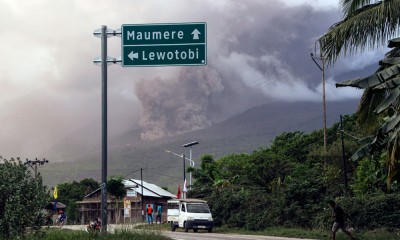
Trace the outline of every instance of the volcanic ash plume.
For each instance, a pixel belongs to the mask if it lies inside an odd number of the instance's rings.
[[[219,95],[224,89],[220,75],[213,69],[209,67],[184,67],[176,79],[163,79],[159,78],[142,80],[136,84],[136,94],[141,102],[142,107],[141,122],[142,129],[141,138],[145,140],[154,140],[166,136],[170,136],[190,131],[201,129],[211,125],[213,123],[209,116],[210,108],[216,103],[212,100]]]

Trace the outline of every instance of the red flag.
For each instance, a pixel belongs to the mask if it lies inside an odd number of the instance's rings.
[[[180,199],[181,198],[181,194],[180,185],[178,185],[177,199]]]

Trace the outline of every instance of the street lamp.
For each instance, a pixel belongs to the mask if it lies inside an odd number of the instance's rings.
[[[192,165],[190,166],[192,167],[196,166],[195,165],[194,161],[192,161],[192,146],[195,145],[199,144],[199,142],[197,141],[192,141],[194,142],[190,142],[182,145],[182,147],[189,147],[189,158],[191,162],[191,164],[194,164]],[[192,182],[192,172],[190,172],[190,188],[191,190]]]
[[[192,167],[196,166],[195,165],[194,161],[190,158],[187,158],[183,155],[185,154],[180,154],[164,149],[164,151],[168,153],[179,157],[187,160],[190,162],[190,166]],[[190,185],[191,183],[191,171],[190,173]],[[185,165],[184,167],[184,173],[185,171]],[[185,176],[184,179],[185,181]]]

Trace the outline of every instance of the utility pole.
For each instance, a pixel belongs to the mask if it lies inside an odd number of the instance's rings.
[[[344,133],[343,118],[341,114],[340,117],[340,125],[341,139],[342,151],[343,169],[343,174],[345,190],[345,194],[346,194],[348,189],[347,176],[347,171],[345,155],[344,138]]]
[[[37,158],[34,160],[30,160],[26,159],[26,163],[25,161],[24,165],[27,165],[33,169],[35,174],[35,179],[37,178],[38,174],[38,170],[37,166],[44,165],[44,164],[50,162],[44,158],[43,160],[38,160]],[[35,167],[32,166],[34,165]]]
[[[327,162],[326,160],[327,146],[326,121],[326,105],[325,86],[325,59],[323,56],[322,51],[320,54],[320,58],[314,58],[313,52],[312,54],[311,52],[311,57],[314,62],[322,72],[322,87],[323,107],[323,134],[324,158],[324,163],[326,167]],[[322,67],[317,63],[315,59],[317,59],[321,60],[322,66]]]
[[[144,203],[143,199],[144,201],[143,190],[143,168],[140,169],[141,173],[141,207],[142,221],[146,220],[144,218],[145,215],[144,214]]]

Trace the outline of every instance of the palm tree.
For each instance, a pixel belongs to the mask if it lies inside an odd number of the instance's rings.
[[[350,80],[338,83],[336,87],[343,87],[350,86],[365,89],[357,111],[359,123],[368,131],[376,130],[375,135],[369,136],[362,141],[365,145],[356,152],[351,159],[355,161],[367,155],[376,155],[382,152],[386,153],[387,186],[389,190],[393,181],[400,180],[400,65],[400,39],[391,39],[388,46],[394,49],[385,55],[385,59],[379,62],[380,68],[369,77]],[[387,40],[399,34],[400,20],[400,0],[384,0],[380,1],[366,0],[340,0],[344,19],[332,26],[326,34],[319,39],[322,54],[329,64],[333,64],[341,54],[351,53],[383,45]]]
[[[334,63],[341,54],[353,53],[359,50],[363,50],[380,46],[385,45],[388,39],[395,37],[399,33],[400,17],[400,0],[384,0],[380,1],[372,0],[340,0],[340,3],[344,19],[330,27],[328,32],[319,39],[322,54],[327,59],[328,63]]]

